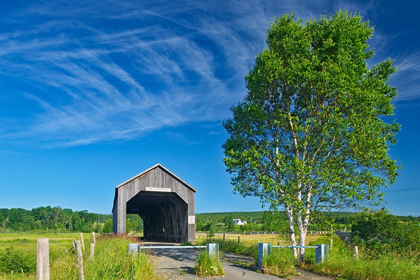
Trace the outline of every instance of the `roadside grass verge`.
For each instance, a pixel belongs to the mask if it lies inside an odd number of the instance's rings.
[[[148,256],[144,254],[134,256],[128,255],[128,243],[133,242],[130,238],[118,237],[103,237],[97,239],[95,250],[95,255],[94,260],[89,260],[89,250],[87,249],[83,252],[84,266],[84,271],[85,279],[145,279],[156,280],[160,279],[155,275],[155,269],[154,265]],[[71,252],[55,260],[51,265],[51,279],[78,279],[77,256],[73,249]]]
[[[334,234],[333,237],[333,248],[329,253],[329,257],[327,261],[321,264],[314,264],[314,256],[307,254],[308,260],[302,267],[316,272],[321,274],[330,275],[338,278],[356,280],[360,279],[379,280],[389,279],[398,280],[414,280],[419,279],[420,271],[420,262],[419,253],[405,254],[399,254],[391,252],[386,254],[377,254],[367,251],[363,248],[359,246],[359,259],[355,259],[352,249]],[[315,241],[310,245],[321,244],[328,244],[331,237],[324,237]]]
[[[289,250],[278,248],[271,248],[271,255],[266,255],[263,260],[263,265],[262,272],[265,274],[271,274],[286,278],[287,276],[292,275],[297,275],[295,267],[297,265],[297,261]]]
[[[56,234],[52,233],[40,234],[23,234],[0,234],[0,280],[19,280],[23,279],[28,280],[36,279],[36,239],[43,237],[50,239],[50,273],[51,279],[78,279],[77,256],[75,250],[67,251],[71,248],[74,238],[80,239],[80,233],[64,234]],[[83,253],[84,265],[84,274],[86,280],[95,279],[146,279],[155,280],[159,279],[155,274],[155,268],[148,255],[143,254],[135,257],[128,255],[128,243],[133,242],[130,238],[118,237],[97,237],[94,260],[89,260],[91,238],[91,234],[84,234],[85,249]]]
[[[225,275],[222,264],[221,263],[218,257],[219,256],[211,256],[205,251],[201,250],[197,259],[195,267],[195,271],[199,276],[203,277],[212,276],[216,276]]]

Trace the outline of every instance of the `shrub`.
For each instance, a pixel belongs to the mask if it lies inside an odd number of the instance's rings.
[[[0,253],[0,272],[9,273],[25,273],[23,274],[31,273],[36,271],[36,256],[32,256],[28,254],[23,254],[17,251],[13,247],[9,247],[5,249],[5,251]]]
[[[356,244],[365,246],[370,249],[380,253],[393,252],[405,253],[409,251],[414,252],[420,251],[420,227],[417,223],[409,222],[404,223],[399,221],[396,216],[389,214],[384,211],[377,212],[369,212],[360,214],[356,217],[355,222],[352,226],[352,242]]]

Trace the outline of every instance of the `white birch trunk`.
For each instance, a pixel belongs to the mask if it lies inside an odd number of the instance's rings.
[[[307,231],[307,227],[305,227],[305,225],[302,221],[302,214],[300,210],[297,215],[297,219],[299,234],[299,246],[305,246],[306,235]],[[299,248],[299,261],[301,262],[304,260],[305,256],[305,248]]]
[[[293,215],[293,209],[290,207],[286,207],[286,211],[288,216],[289,224],[289,232],[291,244],[291,246],[296,246],[296,242],[294,226]],[[297,257],[297,252],[296,248],[293,248],[292,251],[295,258]]]

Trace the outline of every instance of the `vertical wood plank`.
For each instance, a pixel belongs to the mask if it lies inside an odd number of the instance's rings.
[[[37,241],[37,280],[48,280],[50,279],[49,266],[49,239],[47,238],[38,238]]]
[[[91,243],[90,250],[90,260],[94,260],[95,243]]]
[[[79,276],[79,280],[84,280],[83,263],[83,258],[81,245],[80,241],[77,240],[75,243],[76,244],[77,256],[78,268]]]
[[[80,237],[81,241],[82,249],[85,250],[84,242],[83,233],[80,233]]]

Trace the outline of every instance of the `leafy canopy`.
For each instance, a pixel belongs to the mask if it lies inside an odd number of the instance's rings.
[[[355,201],[375,201],[379,188],[395,181],[398,167],[388,154],[389,147],[396,142],[395,136],[400,126],[395,122],[387,122],[383,119],[393,115],[392,101],[396,95],[396,88],[387,84],[389,77],[397,70],[390,59],[369,68],[366,61],[375,55],[366,42],[373,36],[373,29],[358,16],[341,11],[330,17],[323,16],[318,20],[296,20],[293,13],[281,16],[272,23],[267,33],[267,47],[257,57],[254,66],[246,77],[247,94],[242,102],[231,108],[234,117],[223,123],[229,135],[223,146],[225,154],[224,161],[228,171],[233,174],[232,181],[235,191],[244,196],[256,196],[273,205],[291,206],[298,211],[355,205]]]

